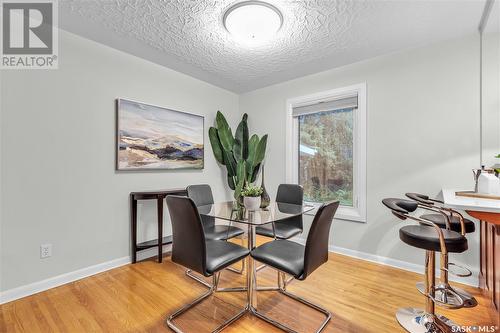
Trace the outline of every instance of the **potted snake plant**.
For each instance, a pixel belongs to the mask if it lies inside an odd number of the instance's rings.
[[[226,167],[227,171],[227,180],[229,188],[234,191],[234,197],[239,205],[243,204],[241,190],[246,186],[255,183],[258,174],[265,157],[268,134],[259,138],[257,134],[250,135],[247,122],[248,115],[244,114],[234,134],[226,119],[222,113],[218,110],[215,121],[215,126],[209,128],[209,135],[210,141],[215,158],[219,164]]]
[[[244,206],[247,210],[252,211],[258,210],[260,208],[261,202],[261,195],[263,191],[263,190],[260,186],[248,185],[241,191],[241,195],[243,196],[243,200]]]

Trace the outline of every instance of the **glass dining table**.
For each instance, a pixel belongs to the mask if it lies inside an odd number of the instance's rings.
[[[314,209],[314,206],[306,205],[299,205],[277,202],[271,202],[268,207],[253,211],[240,207],[234,202],[222,202],[198,207],[199,215],[203,215],[247,225],[248,229],[247,235],[248,239],[248,248],[250,251],[256,247],[256,226],[270,225],[269,227],[274,228],[274,223],[295,216],[301,215]],[[257,306],[256,283],[256,273],[254,259],[249,255],[246,276],[247,310],[253,314]]]

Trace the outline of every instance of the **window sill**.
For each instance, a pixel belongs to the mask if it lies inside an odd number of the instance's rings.
[[[339,206],[335,214],[334,219],[358,222],[362,223],[366,223],[366,214],[361,213],[359,208],[350,207],[346,206]],[[316,214],[317,210],[321,205],[321,203],[304,202],[304,204],[310,205],[315,207],[315,209],[309,212],[305,213],[305,215],[313,216]]]

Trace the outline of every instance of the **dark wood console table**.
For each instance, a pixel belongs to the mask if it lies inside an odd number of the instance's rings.
[[[146,249],[154,247],[158,247],[158,262],[162,263],[163,245],[171,244],[172,240],[171,236],[163,237],[163,210],[164,200],[167,195],[187,195],[187,190],[183,188],[181,189],[174,189],[154,191],[132,192],[130,194],[131,225],[132,243],[132,263],[136,263],[137,259],[137,252]],[[158,237],[157,239],[144,242],[137,244],[137,200],[157,200],[157,209]]]

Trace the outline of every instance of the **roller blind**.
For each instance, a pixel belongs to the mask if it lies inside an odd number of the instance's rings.
[[[329,101],[320,102],[308,105],[295,107],[293,108],[292,113],[293,117],[297,117],[303,115],[321,112],[333,111],[338,110],[349,108],[357,108],[358,104],[358,96],[356,95],[354,96],[346,97]]]

